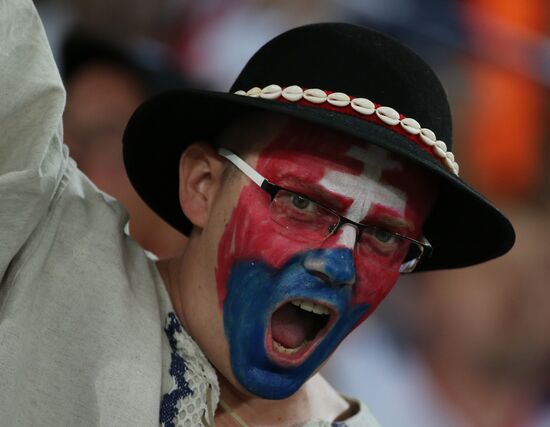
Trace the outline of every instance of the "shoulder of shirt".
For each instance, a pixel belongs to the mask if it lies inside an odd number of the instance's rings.
[[[357,399],[347,396],[342,396],[349,404],[354,406],[358,409],[352,416],[345,420],[340,421],[332,423],[332,427],[381,427],[365,403]]]

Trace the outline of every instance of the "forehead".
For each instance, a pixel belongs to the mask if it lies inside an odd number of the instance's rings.
[[[403,199],[416,198],[426,201],[435,191],[435,186],[426,172],[408,160],[367,142],[323,127],[318,125],[291,119],[277,119],[267,127],[262,137],[258,152],[251,161],[256,163],[256,169],[268,179],[279,185],[289,184],[299,187],[303,186],[318,191],[344,195],[354,198],[367,196],[369,192],[377,196],[379,202],[394,205],[396,196]]]
[[[324,130],[308,124],[302,124],[298,122],[290,122],[275,131],[268,143],[260,153],[257,167],[275,175],[278,179],[288,176],[294,176],[300,179],[319,179],[326,174],[327,170],[331,172],[358,176],[363,175],[379,179],[380,172],[385,169],[401,169],[400,164],[392,159],[390,153],[377,147],[329,130]]]

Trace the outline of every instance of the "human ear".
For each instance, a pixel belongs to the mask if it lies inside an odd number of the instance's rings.
[[[182,211],[194,226],[202,228],[206,224],[211,207],[212,206],[221,182],[224,168],[224,163],[216,152],[215,148],[204,142],[198,142],[190,145],[181,155],[179,166],[179,200]]]

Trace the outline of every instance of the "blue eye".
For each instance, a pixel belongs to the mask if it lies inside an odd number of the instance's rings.
[[[306,198],[296,194],[295,194],[293,195],[292,196],[292,204],[297,208],[301,210],[308,208],[311,202]]]
[[[375,229],[374,233],[373,234],[376,239],[382,243],[389,243],[394,237],[394,236],[391,232],[381,229]]]

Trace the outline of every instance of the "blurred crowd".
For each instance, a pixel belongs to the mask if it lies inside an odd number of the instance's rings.
[[[129,212],[128,232],[156,257],[165,258],[183,250],[186,238],[164,223],[137,196],[126,177],[121,156],[121,135],[131,113],[146,97],[170,87],[194,87],[227,90],[250,55],[267,40],[292,26],[319,21],[345,21],[372,26],[395,36],[418,51],[440,75],[449,95],[455,122],[455,152],[463,165],[461,175],[508,213],[518,232],[517,245],[508,256],[474,268],[404,277],[376,315],[354,333],[326,366],[325,374],[343,393],[361,397],[385,427],[550,427],[550,239],[550,145],[545,142],[550,136],[550,4],[545,0],[308,0],[157,0],[36,0],[68,91],[65,125],[66,142],[76,163],[97,186],[120,201]]]

